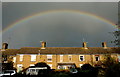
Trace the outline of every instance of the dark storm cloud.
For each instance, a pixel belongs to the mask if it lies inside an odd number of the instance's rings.
[[[111,31],[110,32],[114,29],[111,25],[96,19],[92,18],[88,16],[83,16],[75,14],[69,13],[56,13],[52,14],[49,14],[45,16],[41,17],[38,17],[22,23],[18,24],[19,26],[14,27],[14,29],[12,29],[9,31],[4,33],[3,38],[4,39],[3,42],[8,41],[10,42],[10,47],[13,48],[18,48],[26,46],[40,46],[39,44],[41,40],[46,41],[48,42],[48,46],[81,46],[81,45],[83,41],[83,37],[89,44],[89,46],[101,46],[100,43],[104,41],[110,42],[114,38],[107,32]],[[29,3],[21,2],[23,3],[18,2],[20,3],[3,3],[3,27],[5,28],[10,24],[19,19],[39,12],[51,10],[59,10],[63,9],[70,10],[78,10],[87,12],[92,13],[105,18],[114,22],[115,24],[117,21],[117,3],[94,3],[96,2],[90,3],[66,3],[62,3],[64,2],[58,3],[54,3],[56,2],[50,3],[38,3],[40,2],[34,3]],[[114,45],[109,43],[109,46],[113,46]]]

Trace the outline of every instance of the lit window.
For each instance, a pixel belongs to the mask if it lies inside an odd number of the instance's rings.
[[[95,55],[95,61],[99,61],[100,59],[99,55]]]
[[[72,61],[72,55],[68,55],[68,60],[71,61]]]
[[[60,62],[63,62],[63,55],[60,55]]]
[[[80,61],[84,61],[84,55],[80,55],[79,58]]]
[[[36,61],[36,55],[31,55],[31,61]]]
[[[20,61],[23,61],[23,55],[20,55]]]
[[[52,55],[47,55],[47,62],[52,62]]]

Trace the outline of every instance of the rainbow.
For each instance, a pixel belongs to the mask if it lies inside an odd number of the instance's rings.
[[[3,32],[4,32],[14,27],[14,26],[18,26],[16,25],[24,22],[24,21],[32,19],[35,17],[40,16],[42,16],[53,13],[66,12],[79,14],[87,16],[92,16],[90,17],[96,18],[100,20],[113,26],[117,28],[118,28],[118,26],[112,22],[102,17],[95,15],[97,14],[92,14],[90,13],[77,10],[47,10],[49,11],[38,12],[40,13],[33,14],[29,16],[27,16],[18,20],[11,24],[2,31]]]

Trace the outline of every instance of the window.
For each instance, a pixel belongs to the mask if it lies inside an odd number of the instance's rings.
[[[63,55],[60,55],[60,62],[63,62]]]
[[[36,55],[31,55],[31,61],[36,61]]]
[[[71,61],[72,61],[72,55],[68,55],[68,60]]]
[[[30,64],[30,66],[36,66],[34,64]]]
[[[80,55],[79,58],[80,61],[84,61],[84,55]]]
[[[67,69],[67,66],[63,66],[63,69]]]
[[[95,61],[99,61],[100,59],[99,55],[95,55]]]
[[[79,64],[80,67],[84,65],[83,64]]]
[[[2,55],[3,59],[2,57],[3,61],[7,61],[7,55]]]
[[[23,61],[23,55],[20,55],[20,61]]]
[[[23,70],[23,67],[22,69],[23,65],[21,64],[17,64],[17,72],[19,72]]]
[[[7,61],[7,57],[5,57],[4,56],[3,61]]]
[[[13,57],[13,61],[15,64],[16,60],[16,57]]]
[[[52,62],[52,55],[47,55],[47,62]]]

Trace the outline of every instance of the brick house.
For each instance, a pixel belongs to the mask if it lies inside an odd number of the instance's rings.
[[[83,47],[46,47],[46,42],[42,42],[41,45],[43,47],[23,47],[19,49],[7,49],[7,43],[5,47],[4,44],[1,50],[3,56],[8,56],[6,57],[2,57],[6,59],[5,60],[2,61],[4,62],[9,61],[7,60],[11,57],[11,59],[14,63],[14,67],[17,68],[18,73],[21,70],[30,66],[35,66],[33,65],[39,62],[44,62],[48,64],[52,69],[67,69],[71,67],[80,67],[84,64],[88,63],[94,66],[95,65],[99,62],[100,62],[105,59],[106,54],[107,55],[110,55],[116,59],[116,61],[120,61],[120,47],[107,47],[105,42],[102,43],[102,47],[87,47],[87,46],[86,42],[83,43]],[[9,58],[7,59],[5,58]]]

